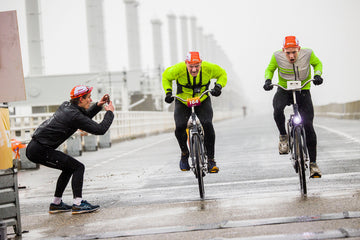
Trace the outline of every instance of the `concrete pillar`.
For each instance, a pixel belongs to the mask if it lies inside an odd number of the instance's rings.
[[[129,66],[129,70],[137,70],[141,69],[141,56],[139,26],[138,17],[138,13],[137,8],[139,4],[136,0],[124,0],[125,5],[126,9],[126,14],[127,34],[128,54]]]
[[[181,28],[181,33],[182,47],[182,51],[180,55],[182,56],[186,56],[187,52],[189,52],[190,49],[189,48],[188,40],[189,36],[188,32],[187,17],[185,16],[180,16]]]
[[[166,16],[168,17],[169,35],[170,59],[170,64],[173,65],[177,63],[179,61],[178,56],[178,46],[177,41],[178,39],[177,34],[176,21],[176,17],[174,14],[170,14]]]
[[[215,60],[215,51],[214,36],[211,34],[210,34],[206,36],[206,48],[207,56],[209,57],[207,57],[209,61],[214,62]]]
[[[136,0],[124,0],[125,5],[126,9],[127,34],[128,48],[128,56],[129,68],[126,75],[126,80],[128,91],[133,92],[141,91],[141,60],[140,37],[139,30],[138,13],[137,8],[139,4]]]
[[[28,38],[29,60],[29,75],[33,76],[34,75],[43,75],[45,71],[44,70],[44,66],[43,43],[43,37],[41,23],[41,19],[40,2],[37,0],[25,0],[26,13],[27,33]]]
[[[163,53],[163,45],[161,31],[161,27],[162,23],[161,20],[157,19],[153,19],[152,21],[151,19],[152,26],[153,42],[153,46],[154,64],[154,68],[156,69],[161,68],[164,66]]]
[[[107,64],[106,51],[105,36],[104,19],[103,0],[86,0],[87,27],[88,37],[89,59],[89,68],[90,72],[102,72],[107,71]]]
[[[164,69],[163,47],[162,33],[161,29],[162,21],[158,19],[154,19],[150,22],[152,23],[153,45],[154,65],[154,69],[157,74],[153,77],[151,84],[153,94],[162,90],[162,86],[161,81],[162,77],[162,73]]]
[[[196,36],[197,34],[197,49],[200,53],[201,56],[205,57],[206,55],[206,53],[204,51],[204,43],[203,28],[201,27],[197,27]]]
[[[196,27],[197,23],[196,24],[197,20],[196,17],[192,16],[190,19],[191,42],[191,50],[195,51],[199,51],[197,43],[198,39],[197,41],[197,31]]]

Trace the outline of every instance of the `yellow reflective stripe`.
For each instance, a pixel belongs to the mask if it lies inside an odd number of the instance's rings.
[[[294,73],[293,69],[287,69],[279,67],[279,71],[285,74],[294,74]]]

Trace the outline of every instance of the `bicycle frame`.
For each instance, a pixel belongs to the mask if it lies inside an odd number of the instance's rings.
[[[300,186],[301,194],[306,196],[307,192],[305,174],[305,169],[308,168],[307,162],[309,161],[308,151],[306,143],[306,136],[301,116],[299,112],[296,97],[296,92],[299,91],[306,85],[313,80],[308,80],[301,86],[301,81],[288,81],[288,88],[285,88],[277,84],[271,84],[281,88],[286,91],[292,91],[293,101],[293,112],[290,116],[288,120],[287,126],[287,130],[289,139],[289,145],[291,153],[291,158],[295,171],[299,174]]]
[[[187,100],[181,98],[175,95],[173,97],[179,100],[187,103],[188,107],[191,107],[191,114],[188,121],[188,126],[189,132],[188,136],[189,144],[189,148],[191,159],[191,169],[194,173],[197,179],[198,179],[200,196],[203,200],[205,191],[204,190],[203,177],[208,173],[207,162],[207,157],[205,153],[204,140],[204,134],[202,126],[195,112],[195,106],[201,105],[201,100],[200,102],[201,97],[211,91],[206,89],[199,97],[187,99]]]

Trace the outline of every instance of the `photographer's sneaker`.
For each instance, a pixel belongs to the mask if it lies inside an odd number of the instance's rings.
[[[73,204],[72,209],[72,214],[76,214],[89,213],[93,212],[99,209],[101,207],[98,205],[92,205],[85,200],[82,200],[80,205],[77,205]]]
[[[54,214],[63,212],[67,212],[71,211],[72,207],[72,206],[66,204],[62,201],[61,200],[60,204],[57,204],[51,203],[49,208],[49,212],[50,214]]]
[[[288,154],[289,152],[289,148],[288,135],[280,135],[279,138],[279,154]]]
[[[310,178],[321,178],[322,175],[320,170],[317,164],[315,163],[317,162],[311,162],[310,165]]]

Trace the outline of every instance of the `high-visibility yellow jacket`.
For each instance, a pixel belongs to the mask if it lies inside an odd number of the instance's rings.
[[[163,72],[162,77],[162,83],[165,93],[172,92],[172,83],[175,79],[177,86],[177,91],[176,95],[184,99],[200,96],[202,92],[208,89],[210,84],[211,79],[216,79],[216,83],[222,85],[220,86],[225,87],[227,80],[227,75],[224,69],[217,65],[206,61],[202,61],[200,70],[197,77],[195,79],[195,84],[193,78],[187,70],[186,63],[182,62],[176,64],[168,68]],[[194,93],[194,88],[200,88],[200,93]],[[208,97],[206,93],[201,99],[202,102]],[[186,104],[186,102],[183,103]]]
[[[314,52],[310,49],[305,48],[301,48],[298,54],[298,58],[294,64],[290,63],[287,59],[285,53],[281,50],[276,51],[272,56],[271,60],[268,66],[265,71],[265,79],[272,79],[274,73],[277,68],[278,70],[278,84],[285,88],[287,87],[287,81],[301,80],[303,84],[311,78],[311,69],[310,64],[314,69],[314,75],[322,75],[322,62],[315,56]],[[310,83],[309,83],[301,89],[310,89]]]

